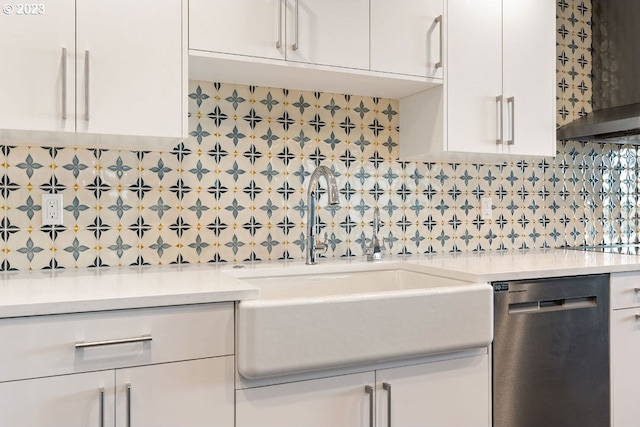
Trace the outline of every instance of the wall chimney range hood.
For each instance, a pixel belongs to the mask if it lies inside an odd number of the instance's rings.
[[[640,144],[640,0],[592,0],[593,13],[592,17],[593,77],[593,112],[559,128],[557,134],[559,140],[572,140],[636,144]]]

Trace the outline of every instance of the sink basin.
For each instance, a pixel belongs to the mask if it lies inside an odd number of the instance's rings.
[[[237,306],[237,365],[239,373],[249,379],[256,379],[409,358],[487,346],[493,339],[493,289],[486,283],[470,283],[399,268],[385,270],[329,272],[318,274],[270,274],[259,277],[248,277],[241,279],[259,288],[260,295],[257,300],[242,301]]]

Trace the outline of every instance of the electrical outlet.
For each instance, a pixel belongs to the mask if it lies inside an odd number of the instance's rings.
[[[63,198],[62,194],[42,194],[42,225],[63,225]]]
[[[481,215],[482,219],[492,219],[492,199],[489,197],[483,197],[485,198],[481,198]]]

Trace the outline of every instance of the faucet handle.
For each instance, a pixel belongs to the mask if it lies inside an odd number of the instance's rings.
[[[318,251],[322,251],[323,254],[327,252],[328,248],[328,243],[327,245],[328,239],[328,235],[326,231],[324,234],[324,239],[323,241],[317,240],[315,243],[315,250]]]

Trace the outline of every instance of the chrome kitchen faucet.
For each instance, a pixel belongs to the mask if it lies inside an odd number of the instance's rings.
[[[383,253],[386,249],[384,245],[384,241],[382,241],[378,238],[380,223],[381,225],[379,208],[375,206],[374,210],[373,225],[373,234],[369,245],[364,248],[364,253],[367,257],[367,261],[379,260],[382,259]]]
[[[317,264],[317,251],[326,252],[328,247],[327,242],[327,235],[325,232],[325,237],[323,242],[318,241],[316,235],[316,216],[315,218],[316,203],[314,194],[320,178],[323,175],[327,183],[328,205],[338,205],[338,193],[336,181],[332,171],[327,166],[318,166],[311,175],[307,192],[307,241],[306,264]]]

